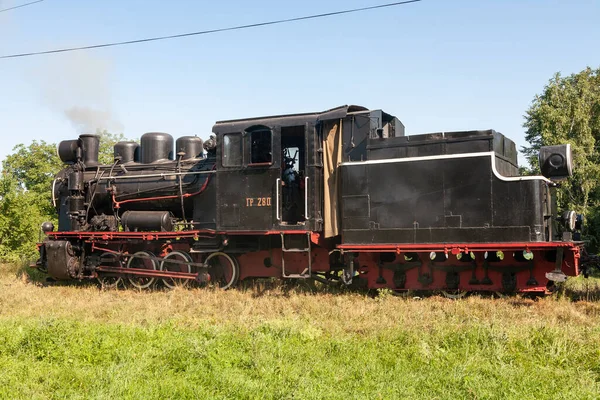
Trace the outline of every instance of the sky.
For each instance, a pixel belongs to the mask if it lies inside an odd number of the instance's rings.
[[[18,144],[42,140],[52,143],[75,138],[79,133],[105,129],[136,139],[149,130],[167,132],[176,137],[193,134],[207,139],[216,120],[327,110],[343,104],[355,104],[392,113],[404,123],[407,134],[495,128],[516,142],[518,147],[525,145],[523,124],[525,111],[556,71],[566,76],[588,67],[600,68],[600,0],[551,0],[423,0],[418,3],[306,21],[178,39],[86,51],[0,60],[0,161]],[[75,1],[49,0],[0,14],[0,55],[103,43],[218,28],[382,4],[387,0],[303,1],[287,2],[271,0],[205,2],[186,0]],[[0,9],[29,2],[25,0],[0,0]]]

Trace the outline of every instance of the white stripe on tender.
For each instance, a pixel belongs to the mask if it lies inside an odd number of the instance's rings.
[[[502,175],[497,171],[495,161],[495,152],[491,151],[489,152],[483,152],[459,154],[428,156],[416,157],[394,158],[378,160],[354,161],[343,162],[341,166],[356,166],[365,165],[384,164],[410,162],[439,160],[481,157],[490,157],[493,174],[499,179],[505,181],[516,181],[539,180],[543,181],[547,183],[552,183],[552,181],[542,176],[527,176],[507,177]]]

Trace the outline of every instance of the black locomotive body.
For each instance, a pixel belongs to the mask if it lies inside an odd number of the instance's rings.
[[[551,198],[548,185],[551,181],[543,177],[518,177],[517,155],[514,143],[495,131],[485,131],[459,132],[419,135],[381,140],[369,140],[368,161],[342,163],[342,190],[343,236],[346,243],[448,243],[541,242],[553,236],[551,220],[546,218],[551,212],[547,207]]]
[[[179,138],[174,149],[171,135],[155,133],[143,134],[140,145],[124,141],[115,145],[115,162],[109,165],[98,165],[98,137],[87,135],[59,144],[59,156],[68,165],[56,178],[52,195],[59,213],[59,230],[45,224],[47,238],[41,245],[39,266],[56,279],[99,278],[104,285],[118,285],[125,279],[138,288],[150,287],[160,280],[169,286],[194,280],[228,288],[239,280],[254,277],[312,278],[327,282],[360,283],[368,287],[398,290],[440,290],[449,295],[471,291],[544,291],[553,282],[578,273],[581,243],[573,240],[580,223],[572,211],[558,216],[554,199],[555,180],[566,178],[572,169],[568,145],[544,148],[540,161],[546,176],[519,177],[515,144],[494,130],[404,136],[404,124],[390,114],[357,106],[344,106],[323,112],[216,122],[212,136],[204,145],[198,137]]]

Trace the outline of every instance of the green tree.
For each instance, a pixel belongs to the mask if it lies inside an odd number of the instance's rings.
[[[47,143],[43,141],[34,141],[28,146],[21,144],[16,146],[13,151],[2,163],[2,173],[0,180],[0,260],[7,261],[14,261],[34,258],[36,251],[35,244],[39,238],[40,224],[45,221],[57,222],[56,212],[51,201],[51,186],[56,173],[63,167],[56,153],[56,145]]]
[[[588,219],[589,233],[595,237],[600,231],[599,207],[600,203],[600,157],[597,143],[600,143],[600,70],[588,68],[578,73],[563,78],[558,72],[548,83],[540,95],[536,95],[525,116],[526,139],[529,144],[521,149],[527,158],[533,171],[539,172],[537,154],[541,146],[570,143],[573,151],[574,173],[572,178],[562,184],[558,192],[559,206],[583,213]]]
[[[3,173],[2,180],[7,180],[8,178],[17,185],[15,193],[17,196],[24,193],[28,193],[27,198],[37,206],[42,214],[54,217],[55,213],[51,203],[51,186],[57,172],[62,168],[62,164],[56,153],[56,145],[47,143],[43,141],[34,141],[28,146],[20,144],[13,149],[13,153],[6,157],[2,164],[2,169]]]
[[[56,153],[56,145],[47,143],[43,141],[34,141],[28,146],[21,144],[16,146],[13,151],[2,163],[2,173],[0,177],[0,261],[14,261],[34,258],[36,253],[36,243],[39,239],[40,228],[41,222],[50,221],[57,225],[57,216],[56,211],[52,204],[51,193],[52,183],[56,174],[62,169],[63,165]],[[113,147],[115,142],[126,139],[123,134],[115,134],[105,131],[99,131],[100,138],[99,161],[103,164],[111,164],[113,160]]]
[[[35,244],[40,236],[40,224],[44,221],[56,221],[55,217],[47,214],[44,209],[46,207],[40,207],[40,200],[38,194],[32,191],[23,190],[23,187],[15,177],[3,171],[0,181],[0,260],[11,262],[34,258],[36,254]]]
[[[95,132],[100,135],[99,158],[99,162],[102,164],[112,164],[114,161],[114,149],[113,151],[114,144],[120,141],[128,140],[123,133],[115,134],[104,130]]]

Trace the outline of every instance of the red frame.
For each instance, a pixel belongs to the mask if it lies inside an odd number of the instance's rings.
[[[347,253],[355,253],[360,266],[361,275],[367,279],[369,288],[389,288],[394,274],[388,270],[382,270],[378,262],[380,253],[420,253],[425,260],[430,252],[441,252],[454,255],[465,252],[504,251],[524,250],[541,252],[560,248],[565,249],[563,267],[567,275],[577,275],[579,271],[580,252],[583,242],[509,242],[479,243],[381,244],[343,244],[327,246],[320,233],[304,230],[233,231],[221,231],[206,229],[176,232],[50,232],[46,235],[53,239],[77,239],[92,242],[93,247],[99,250],[110,250],[95,246],[95,242],[101,241],[124,244],[127,239],[140,239],[144,241],[153,241],[163,239],[187,239],[214,238],[218,235],[254,235],[258,236],[277,235],[310,235],[311,242],[319,246],[313,248],[313,271],[329,272],[329,251],[337,249]],[[282,257],[281,248],[237,255],[237,261],[240,266],[240,279],[255,277],[280,276],[281,270],[277,267],[266,267],[262,261],[269,256],[276,260]],[[544,274],[557,268],[554,262],[542,260],[536,263],[534,274],[538,284],[530,287],[525,281],[530,277],[528,270],[517,274],[518,292],[544,292],[548,281]],[[419,285],[417,268],[406,272],[406,287],[418,290],[443,290],[444,282],[444,272],[431,270],[423,263],[423,268],[426,272],[435,276],[435,284],[425,286]],[[460,286],[465,290],[480,290],[487,291],[501,290],[501,272],[490,270],[489,275],[493,276],[494,286],[486,286],[479,284],[465,284]],[[286,270],[291,272],[300,271],[306,266],[306,254],[293,253],[286,256]],[[467,282],[472,272],[466,271],[461,273],[461,282]],[[510,265],[510,259],[496,265]],[[381,276],[385,277],[386,284],[379,282]],[[183,277],[190,279],[192,275]]]

